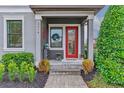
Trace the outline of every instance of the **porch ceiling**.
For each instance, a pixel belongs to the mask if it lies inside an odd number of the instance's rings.
[[[95,13],[95,14],[101,9],[105,6],[103,5],[32,5],[30,6],[34,13],[41,11],[94,11]]]
[[[48,24],[81,24],[83,20],[84,20],[88,17],[84,16],[82,17],[44,17],[47,21]]]

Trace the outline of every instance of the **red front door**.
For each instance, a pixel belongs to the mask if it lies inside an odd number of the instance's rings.
[[[78,26],[67,26],[66,29],[66,58],[78,58]]]

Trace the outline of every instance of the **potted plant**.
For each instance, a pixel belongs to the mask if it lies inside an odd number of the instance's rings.
[[[92,62],[92,61],[88,59],[84,59],[84,61],[82,63],[82,69],[81,73],[84,80],[88,81],[92,80],[94,73],[94,62]]]
[[[39,64],[38,70],[40,71],[38,72],[42,72],[47,74],[48,72],[49,74],[50,68],[50,64],[48,60],[47,59],[43,59]]]

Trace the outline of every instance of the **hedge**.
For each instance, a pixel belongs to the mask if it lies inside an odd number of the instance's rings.
[[[21,53],[8,53],[3,55],[2,58],[2,62],[6,65],[8,65],[8,63],[12,62],[12,61],[17,63],[17,65],[21,64],[21,62],[29,62],[30,64],[30,62],[34,63],[34,57],[32,53],[23,52]]]
[[[124,53],[124,6],[115,5],[117,6],[112,5],[114,6],[110,6],[107,12],[106,13],[101,25],[100,30],[99,36],[97,40],[97,44],[96,46],[97,50],[96,57],[96,66],[98,69],[98,70],[102,75],[104,80],[107,82],[111,83],[124,85]]]

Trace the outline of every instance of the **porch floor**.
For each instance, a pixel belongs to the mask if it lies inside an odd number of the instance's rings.
[[[80,75],[70,74],[72,75],[68,74],[50,74],[46,84],[45,87],[46,88],[88,88],[86,84]]]

